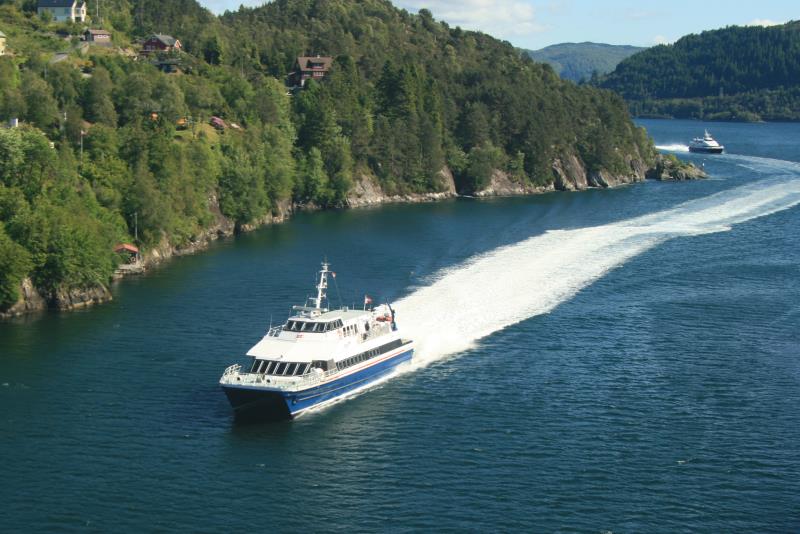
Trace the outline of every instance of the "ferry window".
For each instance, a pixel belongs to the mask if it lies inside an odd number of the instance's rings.
[[[303,375],[307,366],[307,364],[298,364],[294,374],[297,375]]]
[[[270,369],[275,366],[273,361],[267,361],[262,371],[265,374],[270,374]]]
[[[286,363],[278,363],[273,371],[273,374],[280,375],[282,375],[285,370],[286,366]]]
[[[293,375],[296,369],[297,365],[296,363],[290,363],[285,370],[286,371],[282,374],[289,375],[289,376]]]
[[[252,365],[251,368],[251,373],[256,373],[257,371],[258,365],[259,367],[260,361],[258,360],[254,360]]]

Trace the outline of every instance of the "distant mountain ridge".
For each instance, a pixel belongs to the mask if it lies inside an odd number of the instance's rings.
[[[534,60],[550,64],[561,77],[576,82],[590,79],[593,73],[600,75],[606,74],[614,70],[621,61],[646,48],[627,45],[614,45],[590,42],[580,43],[562,43],[548,46],[539,50],[526,50],[527,54]]]
[[[723,120],[800,120],[800,20],[769,27],[751,26],[733,26],[685,36],[671,45],[659,45],[626,58],[613,71],[598,82],[601,87],[613,90],[624,97],[635,115]]]

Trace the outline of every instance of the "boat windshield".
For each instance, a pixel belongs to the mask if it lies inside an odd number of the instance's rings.
[[[284,327],[284,330],[296,332],[324,333],[335,330],[343,326],[342,320],[338,319],[337,320],[326,322],[300,321],[290,319]]]

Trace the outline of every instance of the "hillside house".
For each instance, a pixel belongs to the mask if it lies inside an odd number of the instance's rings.
[[[177,39],[169,35],[159,34],[152,34],[143,44],[142,52],[146,54],[162,52],[168,52],[179,51],[183,48],[181,42]]]
[[[93,44],[102,45],[111,45],[111,34],[109,31],[101,29],[87,29],[84,33],[84,40],[89,43]]]
[[[6,55],[5,54],[6,42],[6,38],[5,34],[1,31],[0,32],[0,56]]]
[[[326,76],[329,71],[332,64],[333,58],[318,55],[313,57],[307,56],[302,56],[298,57],[295,63],[293,71],[290,75],[290,84],[296,86],[304,86],[306,80],[312,78],[316,80],[320,80]]]
[[[40,16],[46,12],[50,13],[54,21],[61,22],[85,22],[87,15],[87,7],[86,2],[80,2],[77,0],[38,0],[37,8],[37,12]]]

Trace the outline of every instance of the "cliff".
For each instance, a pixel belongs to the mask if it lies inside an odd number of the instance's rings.
[[[448,167],[444,167],[437,176],[437,190],[423,193],[389,194],[384,192],[377,180],[373,175],[363,172],[359,174],[347,197],[347,207],[359,207],[398,202],[405,203],[426,202],[440,200],[457,196],[456,186],[452,173]]]

